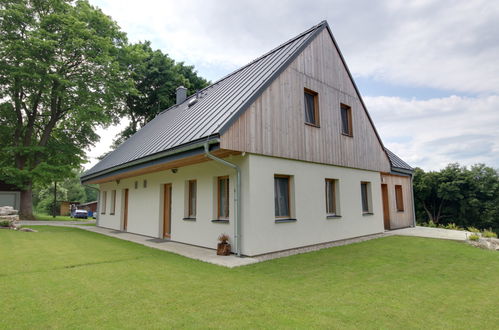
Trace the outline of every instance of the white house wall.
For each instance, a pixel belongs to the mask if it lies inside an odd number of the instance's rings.
[[[235,178],[235,173],[233,169],[213,161],[202,163],[179,168],[177,174],[169,170],[123,179],[119,183],[113,182],[100,184],[101,196],[103,191],[107,191],[107,207],[106,214],[99,214],[99,226],[120,230],[123,230],[123,199],[124,189],[129,188],[128,207],[128,220],[127,231],[133,233],[154,237],[161,238],[163,221],[163,184],[172,183],[171,222],[171,240],[211,248],[216,248],[218,236],[222,233],[228,234],[233,242],[233,224],[234,207],[233,198]],[[211,221],[216,218],[216,211],[215,192],[217,187],[215,181],[217,177],[229,175],[230,193],[229,199],[230,213],[229,223],[215,223]],[[187,180],[197,180],[197,215],[195,221],[183,220],[185,216],[185,206],[186,184]],[[247,158],[239,156],[233,156],[225,159],[240,165],[244,173],[248,173],[247,166]],[[111,192],[115,188],[117,192],[116,203],[116,215],[109,215]],[[248,176],[243,176],[243,186],[247,186]],[[147,179],[147,188],[143,187],[143,181]],[[136,180],[138,184],[138,189],[134,189]]]
[[[249,186],[250,205],[246,207],[246,213],[249,218],[244,220],[242,247],[243,254],[256,255],[282,250],[383,232],[383,218],[379,172],[370,171],[270,157],[250,154],[249,159],[250,179]],[[288,175],[292,176],[294,196],[291,201],[295,213],[291,216],[297,219],[297,222],[281,223],[276,223],[274,215],[274,174]],[[339,184],[339,202],[341,218],[328,219],[326,215],[325,194],[325,178],[337,179]],[[363,215],[360,189],[361,181],[371,182],[372,215]]]

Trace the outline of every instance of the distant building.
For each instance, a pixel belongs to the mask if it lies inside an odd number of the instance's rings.
[[[2,181],[0,181],[0,207],[3,206],[12,206],[14,209],[19,210],[20,208],[20,190],[14,185],[8,184]]]

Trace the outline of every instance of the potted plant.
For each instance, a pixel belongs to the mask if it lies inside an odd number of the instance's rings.
[[[229,240],[229,236],[226,234],[221,234],[218,238],[219,242],[217,245],[217,255],[226,255],[224,256],[230,255],[231,250],[231,246],[228,242]]]

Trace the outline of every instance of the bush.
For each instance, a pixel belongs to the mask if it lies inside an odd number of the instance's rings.
[[[443,227],[446,229],[457,230],[462,230],[464,229],[460,227],[454,223],[450,223]]]
[[[474,233],[472,234],[467,238],[470,240],[474,241],[478,241],[480,237],[478,234]]]
[[[435,228],[438,226],[431,220],[427,223],[427,227]]]
[[[494,232],[490,230],[485,230],[482,232],[482,236],[486,238],[497,238],[497,234]]]
[[[0,221],[0,227],[10,227],[11,222],[7,220],[4,220]]]
[[[467,227],[467,230],[473,233],[478,233],[476,234],[480,233],[480,230],[474,227],[470,226],[471,227]]]

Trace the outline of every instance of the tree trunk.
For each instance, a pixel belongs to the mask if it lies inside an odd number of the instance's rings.
[[[32,184],[30,184],[23,190],[21,190],[21,197],[19,214],[21,219],[29,220],[33,220],[34,219],[32,207]]]

